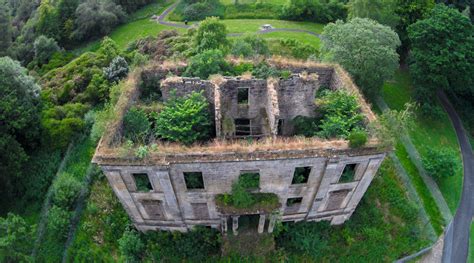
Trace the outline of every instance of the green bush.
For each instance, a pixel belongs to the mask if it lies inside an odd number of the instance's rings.
[[[253,50],[251,45],[242,39],[238,38],[240,39],[236,39],[232,44],[231,50],[231,54],[238,57],[250,57],[254,55],[254,50]]]
[[[238,3],[240,4],[227,5],[225,9],[224,18],[227,19],[277,19],[281,10],[281,6],[273,4],[261,3],[258,2],[254,4],[244,4]]]
[[[32,244],[35,238],[35,226],[25,221],[22,217],[9,212],[5,218],[0,217],[0,250],[1,260],[4,262],[32,262],[31,254]]]
[[[47,224],[48,234],[54,236],[59,240],[63,240],[67,237],[70,224],[71,213],[63,208],[54,205],[48,210]]]
[[[172,94],[172,97],[166,102],[164,107],[156,119],[156,127],[155,132],[156,136],[172,141],[175,141],[187,144],[191,144],[197,141],[208,139],[210,135],[211,124],[208,103],[206,99],[201,93],[194,92],[185,97],[176,97],[176,94]]]
[[[349,142],[349,146],[352,148],[357,148],[361,147],[365,145],[368,139],[367,136],[367,132],[362,130],[355,130],[351,132],[348,137]]]
[[[332,1],[308,0],[289,0],[282,10],[280,17],[285,20],[306,21],[321,23],[326,23],[333,22],[337,20],[344,20],[347,16],[347,9],[344,4],[340,1],[330,0]]]
[[[428,148],[426,154],[422,158],[422,162],[424,167],[429,175],[438,179],[447,177],[454,176],[459,169],[458,160],[454,151],[447,149],[442,149]]]
[[[211,50],[218,49],[216,50],[226,51],[228,47],[229,43],[227,36],[227,29],[225,24],[221,23],[218,18],[214,17],[210,17],[200,23],[195,33],[193,38],[194,46],[198,54],[206,50]]]
[[[194,77],[198,77],[202,79],[207,79],[210,75],[217,74],[222,74],[229,71],[230,67],[225,58],[221,50],[206,50],[203,52],[198,54],[191,58],[189,64],[184,72],[184,76]]]
[[[75,178],[71,174],[63,173],[57,179],[54,183],[52,190],[52,203],[57,206],[63,209],[67,210],[72,208],[74,204],[77,199],[82,188],[82,184]]]
[[[233,67],[232,71],[234,75],[239,76],[247,72],[252,72],[254,68],[253,64],[251,63],[240,63],[234,66]]]
[[[62,148],[66,146],[72,138],[75,135],[83,131],[85,127],[85,123],[83,119],[84,114],[89,110],[90,106],[79,103],[69,103],[67,104],[43,109],[41,122],[43,127],[47,133],[47,139],[50,145],[54,147]]]
[[[319,126],[320,131],[318,132],[318,136],[325,138],[347,138],[352,130],[362,128],[363,124],[364,118],[360,111],[360,107],[355,96],[348,93],[342,90],[338,90],[334,91],[323,91],[321,98],[317,99],[316,103],[322,116],[321,122]]]
[[[198,226],[186,233],[162,231],[150,231],[145,234],[143,239],[146,240],[146,247],[147,255],[150,255],[152,262],[208,262],[210,257],[219,255],[221,242],[220,233],[216,230],[207,228],[202,226]]]
[[[255,200],[252,195],[248,190],[246,186],[243,181],[239,179],[239,180],[232,185],[232,190],[231,194],[232,206],[236,207],[237,208],[248,208],[254,205],[255,201]]]
[[[293,39],[284,39],[280,40],[280,45],[283,49],[287,49],[292,57],[305,60],[309,58],[310,57],[318,57],[319,53],[318,49],[309,44],[303,43],[297,40]]]
[[[223,17],[223,12],[224,8],[218,0],[206,0],[202,2],[197,2],[190,5],[184,8],[182,16],[184,20],[193,21],[203,20],[207,17]]]
[[[292,120],[293,126],[294,124],[295,135],[301,135],[307,137],[312,137],[316,135],[319,130],[318,126],[319,120],[318,118],[309,117],[305,116],[297,116]]]
[[[151,124],[146,113],[143,110],[136,107],[132,107],[125,115],[123,121],[123,134],[125,138],[134,142],[139,142],[144,143],[150,133]]]
[[[145,245],[142,241],[137,231],[133,230],[128,230],[123,233],[122,237],[118,241],[119,245],[119,249],[122,255],[126,262],[141,262],[141,255],[144,251]]]
[[[276,68],[271,66],[264,62],[261,62],[255,66],[252,73],[256,78],[265,79],[269,78],[270,77],[277,77],[279,76],[281,72],[277,69]]]

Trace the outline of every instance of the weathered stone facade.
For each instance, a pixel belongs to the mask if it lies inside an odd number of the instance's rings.
[[[196,225],[205,225],[220,229],[224,233],[231,230],[238,233],[239,214],[222,214],[216,206],[216,195],[230,192],[232,185],[243,172],[259,173],[259,187],[256,191],[276,194],[281,204],[280,209],[270,214],[257,212],[260,216],[257,232],[272,231],[276,220],[289,221],[311,221],[330,220],[332,224],[342,224],[351,216],[375,175],[385,156],[385,151],[371,145],[361,149],[351,149],[345,144],[333,141],[320,148],[307,144],[296,150],[278,146],[264,151],[254,149],[251,144],[242,153],[224,149],[211,152],[193,152],[170,154],[157,154],[144,161],[118,155],[107,145],[100,145],[93,160],[100,165],[113,189],[137,228],[143,231],[160,229],[186,231]],[[208,81],[196,79],[173,77],[163,81],[161,87],[165,101],[174,89],[179,97],[194,91],[202,91],[210,103],[218,139],[246,137],[278,137],[291,136],[293,131],[291,120],[297,116],[314,116],[316,107],[314,100],[316,92],[322,85],[334,89],[354,84],[344,82],[333,67],[326,66],[318,68],[292,69],[295,73],[288,80],[278,79],[263,80],[239,78],[218,78]],[[195,176],[199,186],[190,188],[186,176]],[[363,107],[369,122],[373,119],[373,113]],[[236,121],[250,120],[248,130]],[[295,174],[301,177],[296,182]]]

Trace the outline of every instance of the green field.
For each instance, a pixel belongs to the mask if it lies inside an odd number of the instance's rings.
[[[456,135],[449,119],[445,113],[441,114],[440,118],[433,120],[428,119],[422,116],[417,111],[417,115],[414,126],[409,132],[411,139],[422,157],[425,155],[428,147],[439,148],[448,148],[459,153],[459,148]],[[398,71],[393,81],[390,81],[385,84],[382,91],[382,95],[390,108],[397,109],[401,109],[405,103],[412,101],[412,84],[408,72],[404,71]],[[452,176],[437,180],[438,185],[451,211],[454,213],[457,207],[460,197],[462,189],[462,172],[460,169]],[[459,162],[461,165],[461,158],[459,155]]]

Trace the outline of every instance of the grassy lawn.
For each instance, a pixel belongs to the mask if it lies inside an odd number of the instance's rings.
[[[436,120],[430,120],[418,114],[413,128],[409,133],[413,142],[422,157],[426,154],[428,147],[437,148],[448,148],[459,153],[459,148],[455,132],[447,115],[443,112]],[[382,95],[389,106],[394,109],[401,109],[405,103],[412,100],[412,88],[411,80],[407,72],[403,71],[398,71],[394,80],[386,83],[383,88]],[[450,176],[436,181],[451,211],[455,213],[462,189],[462,171],[460,169],[452,176]],[[461,163],[461,159],[459,155],[459,163]]]
[[[282,28],[299,29],[311,31],[318,33],[322,33],[324,25],[316,23],[306,22],[299,22],[279,20],[269,19],[232,19],[228,20],[221,20],[226,25],[229,32],[232,33],[256,32],[260,30],[260,27],[265,24],[270,24],[276,28]]]

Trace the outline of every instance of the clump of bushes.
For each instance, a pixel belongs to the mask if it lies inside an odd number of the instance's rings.
[[[122,79],[126,77],[129,71],[129,66],[127,62],[123,57],[119,56],[116,56],[111,62],[107,68],[106,66],[103,70],[104,75],[110,83],[111,82],[117,82]]]
[[[362,129],[363,127],[364,116],[360,113],[360,107],[355,96],[348,93],[342,90],[338,90],[334,91],[324,91],[321,98],[317,99],[316,103],[318,106],[318,110],[322,116],[319,126],[320,131],[317,132],[317,135],[324,138],[347,138],[352,131],[356,129]]]
[[[355,96],[350,94],[343,90],[332,91],[327,89],[318,92],[318,97],[316,100],[317,108],[316,117],[297,116],[293,120],[296,135],[302,135],[308,137],[318,136],[324,138],[339,138],[348,139],[353,142],[351,147],[359,147],[365,144],[367,140],[367,135],[364,129],[364,117],[360,110],[360,107]]]
[[[123,134],[125,138],[134,142],[145,142],[146,138],[150,133],[151,124],[149,119],[147,115],[143,110],[136,107],[132,107],[125,115],[123,121]]]
[[[185,97],[177,97],[176,94],[172,94],[170,99],[166,102],[164,107],[156,119],[155,136],[171,141],[180,142],[188,145],[198,141],[208,139],[210,136],[211,122],[210,123],[209,105],[202,93],[194,92]]]
[[[185,0],[181,1],[170,16],[170,20],[181,21],[187,20],[190,21],[196,21],[205,19],[207,17],[223,17],[225,9],[225,7],[221,4],[219,0]]]
[[[247,34],[240,38],[236,39],[232,44],[231,50],[231,54],[235,56],[241,56],[246,58],[253,57],[258,55],[263,56],[267,56],[270,52],[267,43],[264,39],[260,37],[255,34]]]
[[[217,49],[209,49],[211,50],[206,50],[199,54],[191,58],[188,66],[185,72],[184,71],[184,76],[194,77],[198,77],[202,79],[207,79],[210,75],[217,74],[222,74],[228,71],[230,68],[229,64],[228,64],[222,51]]]
[[[310,21],[324,24],[338,20],[344,20],[347,16],[347,9],[345,5],[340,1],[334,0],[327,1],[317,0],[316,1],[312,0],[290,0],[283,8],[279,17],[286,20],[305,21]]]
[[[282,50],[283,51],[287,52],[284,54],[287,54],[295,58],[300,59],[306,60],[306,59],[319,56],[319,50],[311,45],[304,43],[294,39],[281,39],[280,41],[279,39],[280,49],[282,49],[277,52],[281,54]]]
[[[250,190],[255,188],[256,184],[258,188],[258,177],[250,176],[245,176],[248,174],[242,174],[237,181],[233,183],[231,193],[227,193],[216,196],[216,203],[220,210],[221,209],[230,212],[260,211],[271,212],[279,207],[280,205],[277,195],[270,193],[251,193]]]
[[[53,185],[53,191],[52,200],[53,204],[64,209],[68,209],[72,208],[79,195],[82,185],[79,181],[70,174],[65,173],[60,176],[56,180]]]
[[[454,151],[447,149],[442,149],[428,148],[426,154],[422,158],[422,162],[425,169],[429,175],[438,179],[449,177],[455,175],[459,168],[460,170],[458,160]]]
[[[355,130],[351,132],[348,137],[349,142],[349,146],[352,148],[357,148],[361,147],[365,145],[368,139],[367,136],[367,132],[363,130]]]

